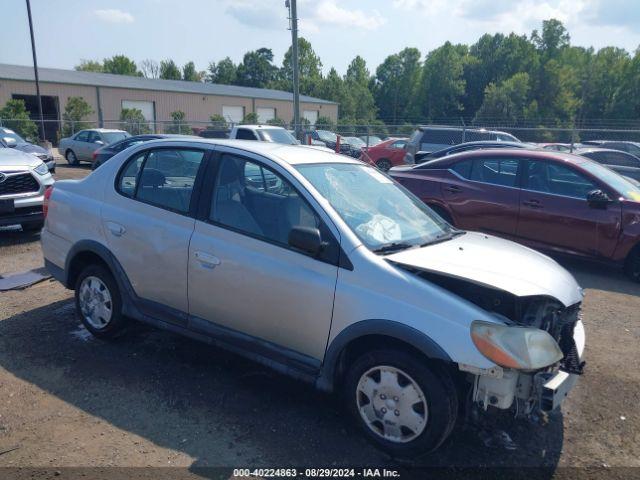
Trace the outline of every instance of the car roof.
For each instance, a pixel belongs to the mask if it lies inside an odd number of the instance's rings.
[[[452,161],[456,161],[468,158],[471,159],[478,157],[483,157],[489,155],[496,157],[525,158],[544,160],[554,160],[579,165],[586,162],[590,162],[591,160],[581,156],[569,153],[546,150],[533,150],[517,148],[500,148],[498,149],[483,149],[457,153],[449,156],[425,162],[431,165],[446,164]]]
[[[606,152],[620,154],[633,155],[626,152],[614,149],[605,148],[597,147],[581,147],[579,148],[574,149],[574,153],[581,154],[585,153],[598,152]]]
[[[285,128],[280,126],[274,125],[264,125],[260,124],[254,125],[246,125],[242,124],[244,125],[237,125],[237,128],[258,129],[278,129],[285,130]]]
[[[268,142],[261,142],[249,140],[211,139],[197,137],[195,138],[185,138],[184,142],[199,144],[206,144],[230,147],[264,156],[279,162],[291,165],[322,163],[335,163],[356,164],[363,165],[363,162],[347,156],[299,145],[290,145]],[[153,145],[179,141],[183,142],[183,139],[172,139],[166,138],[147,142],[143,145]]]

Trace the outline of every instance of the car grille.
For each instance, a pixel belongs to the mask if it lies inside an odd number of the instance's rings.
[[[0,196],[37,192],[40,188],[39,184],[30,173],[22,173],[24,174],[12,175],[7,175],[4,181],[0,185]]]

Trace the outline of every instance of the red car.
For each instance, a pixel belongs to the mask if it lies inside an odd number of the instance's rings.
[[[400,165],[404,165],[405,147],[407,143],[408,139],[388,139],[372,147],[364,148],[359,159],[376,167],[383,171],[387,171],[393,166]]]
[[[586,158],[570,154],[518,149],[500,149],[466,152],[418,165],[393,168],[389,174],[416,195],[449,222],[462,229],[481,231],[499,235],[542,250],[576,255],[614,262],[624,266],[626,272],[636,281],[640,281],[640,188],[610,169]]]

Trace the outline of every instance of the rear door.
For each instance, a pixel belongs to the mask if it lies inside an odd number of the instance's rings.
[[[516,158],[493,155],[486,155],[459,161],[451,166],[448,178],[441,185],[443,199],[453,213],[456,226],[464,229],[482,231],[510,236],[516,235],[519,207],[520,190],[518,186],[518,173],[520,161]]]
[[[280,352],[303,362],[317,365],[324,355],[332,316],[334,294],[338,268],[330,253],[340,249],[336,237],[318,212],[293,185],[292,181],[265,159],[252,155],[240,155],[232,150],[223,150],[216,163],[216,171],[210,173],[205,183],[212,189],[202,195],[204,211],[196,224],[189,255],[189,303],[192,328],[206,332],[228,331],[231,338],[243,338],[252,343],[251,348],[262,349],[260,353],[268,355]],[[327,247],[316,259],[287,245],[289,232],[296,226],[319,228]]]
[[[586,200],[587,192],[604,187],[569,164],[538,160],[528,160],[524,166],[520,213],[517,230],[518,237],[534,242],[543,247],[587,255],[606,256],[612,255],[617,239],[620,222],[620,205],[617,201],[603,209],[591,208]]]
[[[135,154],[122,166],[115,183],[108,184],[102,209],[103,228],[110,248],[123,268],[142,305],[152,316],[176,323],[186,324],[188,308],[187,289],[187,270],[189,242],[194,228],[194,210],[197,199],[206,150],[178,147],[164,147],[145,150]]]

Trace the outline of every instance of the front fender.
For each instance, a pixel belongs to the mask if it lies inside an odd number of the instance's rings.
[[[433,340],[425,334],[409,326],[396,321],[379,319],[372,319],[358,322],[351,325],[340,332],[329,345],[326,351],[324,361],[316,385],[321,390],[330,391],[334,390],[334,381],[340,356],[348,344],[356,339],[371,335],[386,336],[407,343],[421,352],[429,358],[448,362],[452,361],[448,354]]]

